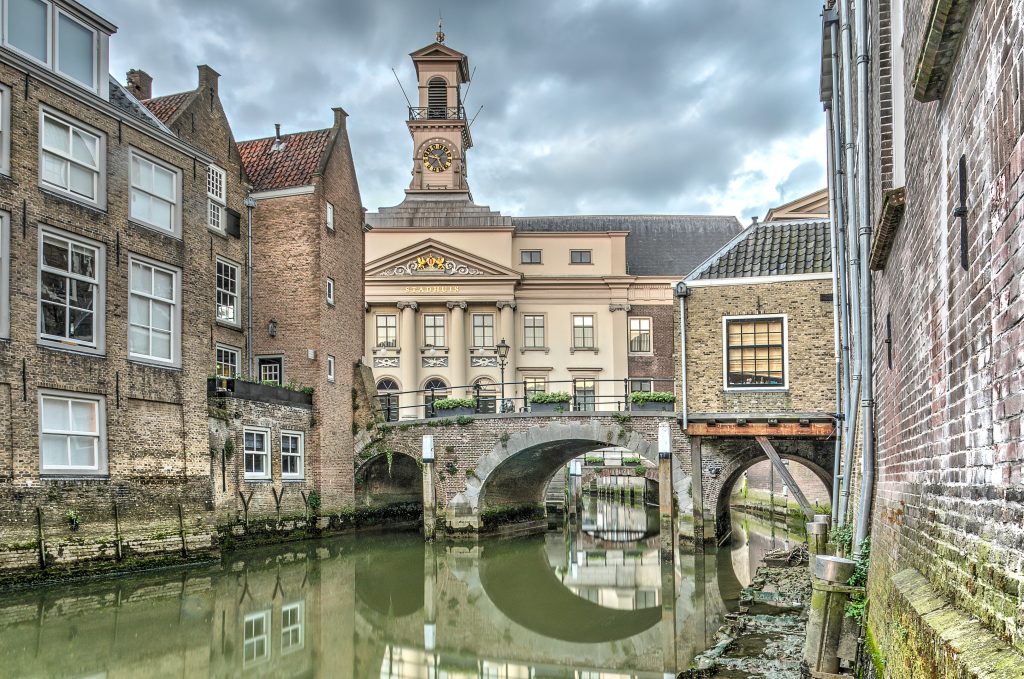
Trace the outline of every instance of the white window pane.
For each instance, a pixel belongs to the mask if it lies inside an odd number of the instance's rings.
[[[85,246],[77,245],[73,245],[72,249],[71,272],[92,278],[95,278],[95,260],[96,250]]]
[[[46,266],[58,269],[66,272],[68,268],[68,248],[67,243],[46,237],[43,242],[43,261]]]
[[[131,290],[151,294],[153,289],[152,284],[152,268],[133,261],[131,276]]]
[[[91,87],[94,83],[94,59],[93,32],[65,15],[61,14],[58,21],[58,61],[61,72]]]
[[[69,140],[69,130],[67,126],[52,118],[46,117],[44,119],[43,143],[45,148],[62,152],[66,154],[70,153]]]
[[[96,421],[96,415],[97,407],[92,403],[77,401],[71,401],[71,408],[72,430],[78,432],[85,432],[98,433],[98,429]]]
[[[155,329],[167,331],[171,331],[171,305],[155,301],[151,303],[151,326]]]
[[[148,172],[144,170],[144,166],[148,162],[137,157],[133,156],[131,159],[131,184],[136,187],[144,188],[148,188],[150,176]]]
[[[43,434],[41,438],[40,444],[43,467],[58,466],[66,466],[68,461],[67,446],[67,438],[64,436]]]
[[[8,41],[17,48],[43,62],[48,61],[46,48],[47,22],[47,5],[39,0],[8,0]]]
[[[153,275],[153,294],[158,297],[165,299],[172,300],[174,295],[173,291],[174,283],[174,276],[169,272],[158,270],[154,270]]]
[[[70,191],[91,199],[95,197],[94,184],[95,173],[76,165],[72,164],[70,167]]]
[[[130,197],[130,216],[137,219],[147,222],[151,222],[150,207],[152,198],[146,194],[136,189],[132,189]]]
[[[129,349],[131,353],[139,355],[149,355],[149,333],[146,328],[133,325],[129,329]]]
[[[42,180],[46,182],[64,188],[68,186],[67,175],[68,162],[64,160],[49,154],[43,154]]]
[[[96,168],[98,165],[96,157],[96,147],[97,143],[94,137],[78,130],[72,130],[72,148],[71,155],[74,160],[91,168]]]
[[[87,467],[92,468],[96,467],[96,445],[97,441],[94,437],[73,436],[69,438],[69,447],[70,465],[74,467]]]
[[[42,403],[42,429],[49,430],[66,431],[70,429],[70,421],[67,401],[62,399],[50,398],[44,398]]]
[[[174,185],[175,175],[171,172],[155,165],[153,177],[153,192],[168,201],[174,201],[175,197]]]
[[[167,360],[171,360],[171,333],[154,330],[151,335],[152,343],[151,355],[156,358],[159,358]]]
[[[150,201],[149,217],[148,221],[158,227],[170,231],[172,228],[172,204],[152,197]]]

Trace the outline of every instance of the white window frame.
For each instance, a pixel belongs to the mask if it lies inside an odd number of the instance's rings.
[[[271,609],[266,609],[261,611],[245,615],[243,621],[243,653],[242,657],[243,663],[243,667],[249,667],[261,664],[268,661],[271,656],[271,642],[272,634]],[[250,644],[254,643],[262,638],[263,643],[264,653],[260,656],[253,657],[253,659],[248,659],[246,651]],[[246,628],[250,622],[261,618],[263,622],[263,629],[261,634],[248,637]]]
[[[226,172],[223,168],[212,164],[208,166],[207,189],[208,202],[207,227],[218,233],[226,233],[225,214],[227,187],[227,177]],[[218,181],[214,178],[219,178],[219,191],[216,190]]]
[[[10,161],[11,112],[10,114],[11,92],[10,88],[4,85],[0,84],[0,174],[10,176],[11,172]]]
[[[106,476],[108,472],[108,464],[106,442],[106,405],[105,396],[57,390],[39,389],[37,398],[38,418],[37,440],[39,447],[39,466],[40,474],[46,476]],[[43,434],[93,436],[97,439],[96,450],[96,467],[53,466],[48,467],[43,464],[42,438]],[[97,433],[75,432],[76,433],[44,429],[43,414],[43,401],[49,398],[71,401],[84,401],[93,404],[97,411]]]
[[[133,222],[140,224],[164,234],[169,234],[181,239],[182,173],[180,169],[175,167],[133,147],[130,151],[129,166],[129,219]],[[137,191],[167,203],[165,198],[133,185],[132,163],[137,159],[150,163],[174,175],[174,198],[171,222],[169,230],[132,214],[132,207],[131,194]]]
[[[256,363],[257,377],[261,383],[267,381],[263,374],[263,368],[269,365],[273,365],[278,368],[278,375],[277,384],[284,385],[284,373],[283,366],[284,364],[283,355],[262,355],[256,357]]]
[[[215,374],[219,377],[233,378],[241,374],[241,366],[240,362],[241,358],[241,352],[239,348],[232,346],[218,343],[215,347]],[[220,361],[217,360],[217,351],[235,354],[236,372],[234,375],[228,375],[222,376],[219,371]]]
[[[241,266],[233,261],[217,256],[215,262],[215,314],[216,322],[225,325],[236,328],[241,327],[241,293],[240,289],[241,281]],[[235,292],[230,292],[224,289],[222,294],[234,296],[234,303],[230,306],[233,310],[234,320],[230,320],[221,317],[220,310],[222,306],[227,307],[227,305],[221,305],[218,298],[222,291],[220,287],[217,269],[221,265],[232,268],[235,272]]]
[[[96,207],[102,210],[106,210],[106,135],[101,131],[45,106],[40,106],[38,132],[38,184],[42,189],[58,194],[76,202]],[[81,163],[54,150],[45,150],[43,145],[45,124],[47,118],[97,139],[97,168],[86,168],[96,173],[94,185],[95,197],[89,198],[70,190],[70,178],[68,188],[45,181],[43,177],[44,157],[50,155],[65,161],[84,167]]]
[[[281,609],[281,651],[282,655],[286,655],[304,648],[304,604],[304,600],[294,602],[283,605]],[[295,624],[285,625],[285,613],[298,610],[297,621]],[[285,646],[285,635],[294,631],[298,631],[298,638],[297,642]]]
[[[328,382],[335,383],[335,357],[331,355],[327,355],[327,378]]]
[[[326,228],[330,231],[335,231],[334,212],[334,207],[331,202],[327,201],[326,204]]]
[[[51,44],[54,64],[53,70],[66,79],[84,86],[94,92],[98,91],[98,76],[100,55],[99,44],[99,36],[97,30],[68,13],[58,8],[53,19],[52,40]],[[88,83],[83,82],[60,68],[60,20],[62,16],[77,24],[92,34],[91,52],[92,56],[92,81]]]
[[[281,474],[283,480],[303,481],[305,477],[304,433],[300,431],[290,430],[281,430],[280,437]],[[298,463],[299,471],[294,473],[286,473],[284,462],[284,437],[293,437],[298,439],[298,454],[290,457],[298,457]]]
[[[242,460],[243,464],[242,467],[244,479],[248,481],[263,481],[270,480],[272,471],[271,465],[272,459],[271,429],[265,427],[243,426],[242,447],[243,455]],[[265,448],[262,454],[254,452],[250,453],[246,445],[246,438],[248,434],[255,434],[262,435],[264,440]],[[260,472],[248,471],[247,457],[261,455],[264,459],[264,471]]]
[[[129,359],[136,362],[166,366],[177,367],[181,365],[181,287],[182,275],[180,269],[139,255],[129,254],[129,320]],[[140,292],[135,292],[132,287],[132,276],[135,263],[171,274],[174,287],[171,314],[171,355],[169,359],[164,359],[150,355],[136,354],[131,351],[130,334],[132,325],[141,325],[132,322],[131,315],[131,295],[138,295],[158,301],[166,301],[161,298],[150,296]]]
[[[35,63],[40,64],[49,69],[53,60],[52,57],[54,49],[53,21],[54,11],[53,3],[48,0],[40,0],[47,6],[46,23],[46,61],[40,60],[35,56],[23,51],[9,41],[10,31],[8,19],[8,4],[5,0],[3,3],[3,42],[4,46]]]
[[[47,226],[39,225],[37,243],[37,286],[36,293],[37,323],[36,336],[38,345],[70,351],[98,354],[103,353],[105,346],[105,245],[92,240]],[[93,342],[85,342],[63,337],[44,335],[42,331],[42,318],[43,310],[42,299],[43,243],[46,236],[51,237],[94,249],[96,253],[96,283],[97,287],[92,309],[94,323]],[[72,277],[77,276],[67,271],[65,276]]]
[[[331,277],[326,277],[326,287],[327,303],[333,306],[335,303],[335,280]]]
[[[767,314],[724,316],[722,320],[722,382],[724,391],[735,393],[780,392],[788,391],[790,386],[789,346],[788,329],[788,314],[771,313]],[[746,387],[728,386],[728,321],[740,320],[776,319],[782,318],[783,342],[783,370],[784,384]]]
[[[644,356],[653,354],[654,350],[653,333],[653,321],[652,317],[646,316],[631,316],[627,318],[627,352],[632,355],[637,355]],[[632,345],[632,338],[633,330],[632,325],[633,321],[641,322],[646,320],[647,326],[646,332],[648,336],[648,349],[637,351],[633,350]],[[643,332],[642,329],[637,332]]]
[[[471,324],[473,344],[473,348],[492,348],[496,346],[495,341],[496,332],[495,323],[495,314],[491,313],[472,313]],[[490,317],[490,324],[489,328],[492,341],[488,344],[481,344],[477,342],[477,333],[476,318]],[[489,326],[483,325],[481,327],[485,332],[482,334],[486,334],[486,330]]]
[[[4,211],[0,211],[0,339],[10,339],[10,214]]]

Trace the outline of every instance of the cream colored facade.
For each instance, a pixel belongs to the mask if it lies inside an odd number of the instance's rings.
[[[648,243],[633,224],[643,217],[510,218],[473,203],[467,182],[465,155],[471,144],[459,89],[468,79],[468,58],[439,42],[412,53],[421,92],[418,107],[411,107],[408,125],[413,144],[413,179],[402,204],[367,215],[365,293],[367,314],[365,359],[373,368],[379,390],[408,392],[443,385],[435,396],[473,396],[479,383],[485,396],[500,396],[502,372],[496,347],[503,339],[511,346],[504,369],[506,407],[525,408],[527,390],[565,391],[577,395],[574,409],[620,409],[632,378],[644,379],[634,387],[672,392],[672,364],[663,362],[657,375],[659,346],[666,347],[671,362],[673,284],[679,277],[677,270],[656,275],[631,273],[631,246]],[[733,218],[711,218],[717,220],[700,243],[694,265],[740,230]],[[399,417],[416,418],[430,413],[422,406],[430,393],[403,394]],[[687,218],[656,218],[655,230],[663,236]],[[674,247],[693,249],[691,234],[680,228]]]

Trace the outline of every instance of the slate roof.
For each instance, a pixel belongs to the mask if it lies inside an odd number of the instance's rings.
[[[195,90],[192,90],[148,99],[141,102],[144,105],[163,123],[167,124],[182,105],[188,100],[191,95],[195,94]]]
[[[629,235],[626,239],[626,255],[627,273],[631,275],[664,276],[684,276],[741,231],[742,227],[736,217],[699,215],[652,215],[598,216],[565,216],[514,217],[513,222],[518,232],[593,232],[628,231]]]
[[[723,279],[819,273],[827,273],[832,271],[830,228],[829,221],[785,221],[754,223],[723,247],[689,276],[690,280]]]
[[[330,141],[331,128],[282,135],[283,147],[275,151],[275,137],[238,142],[238,149],[247,175],[252,182],[255,190],[268,190],[307,185],[311,183],[313,174],[317,171],[322,157]]]
[[[164,132],[171,133],[164,123],[150,110],[114,78],[109,77],[109,99],[110,103],[133,117],[154,127]]]

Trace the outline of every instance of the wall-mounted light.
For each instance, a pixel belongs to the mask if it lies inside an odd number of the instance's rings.
[[[276,337],[277,333],[277,321],[273,319],[269,321],[267,329],[268,335],[271,337]]]

